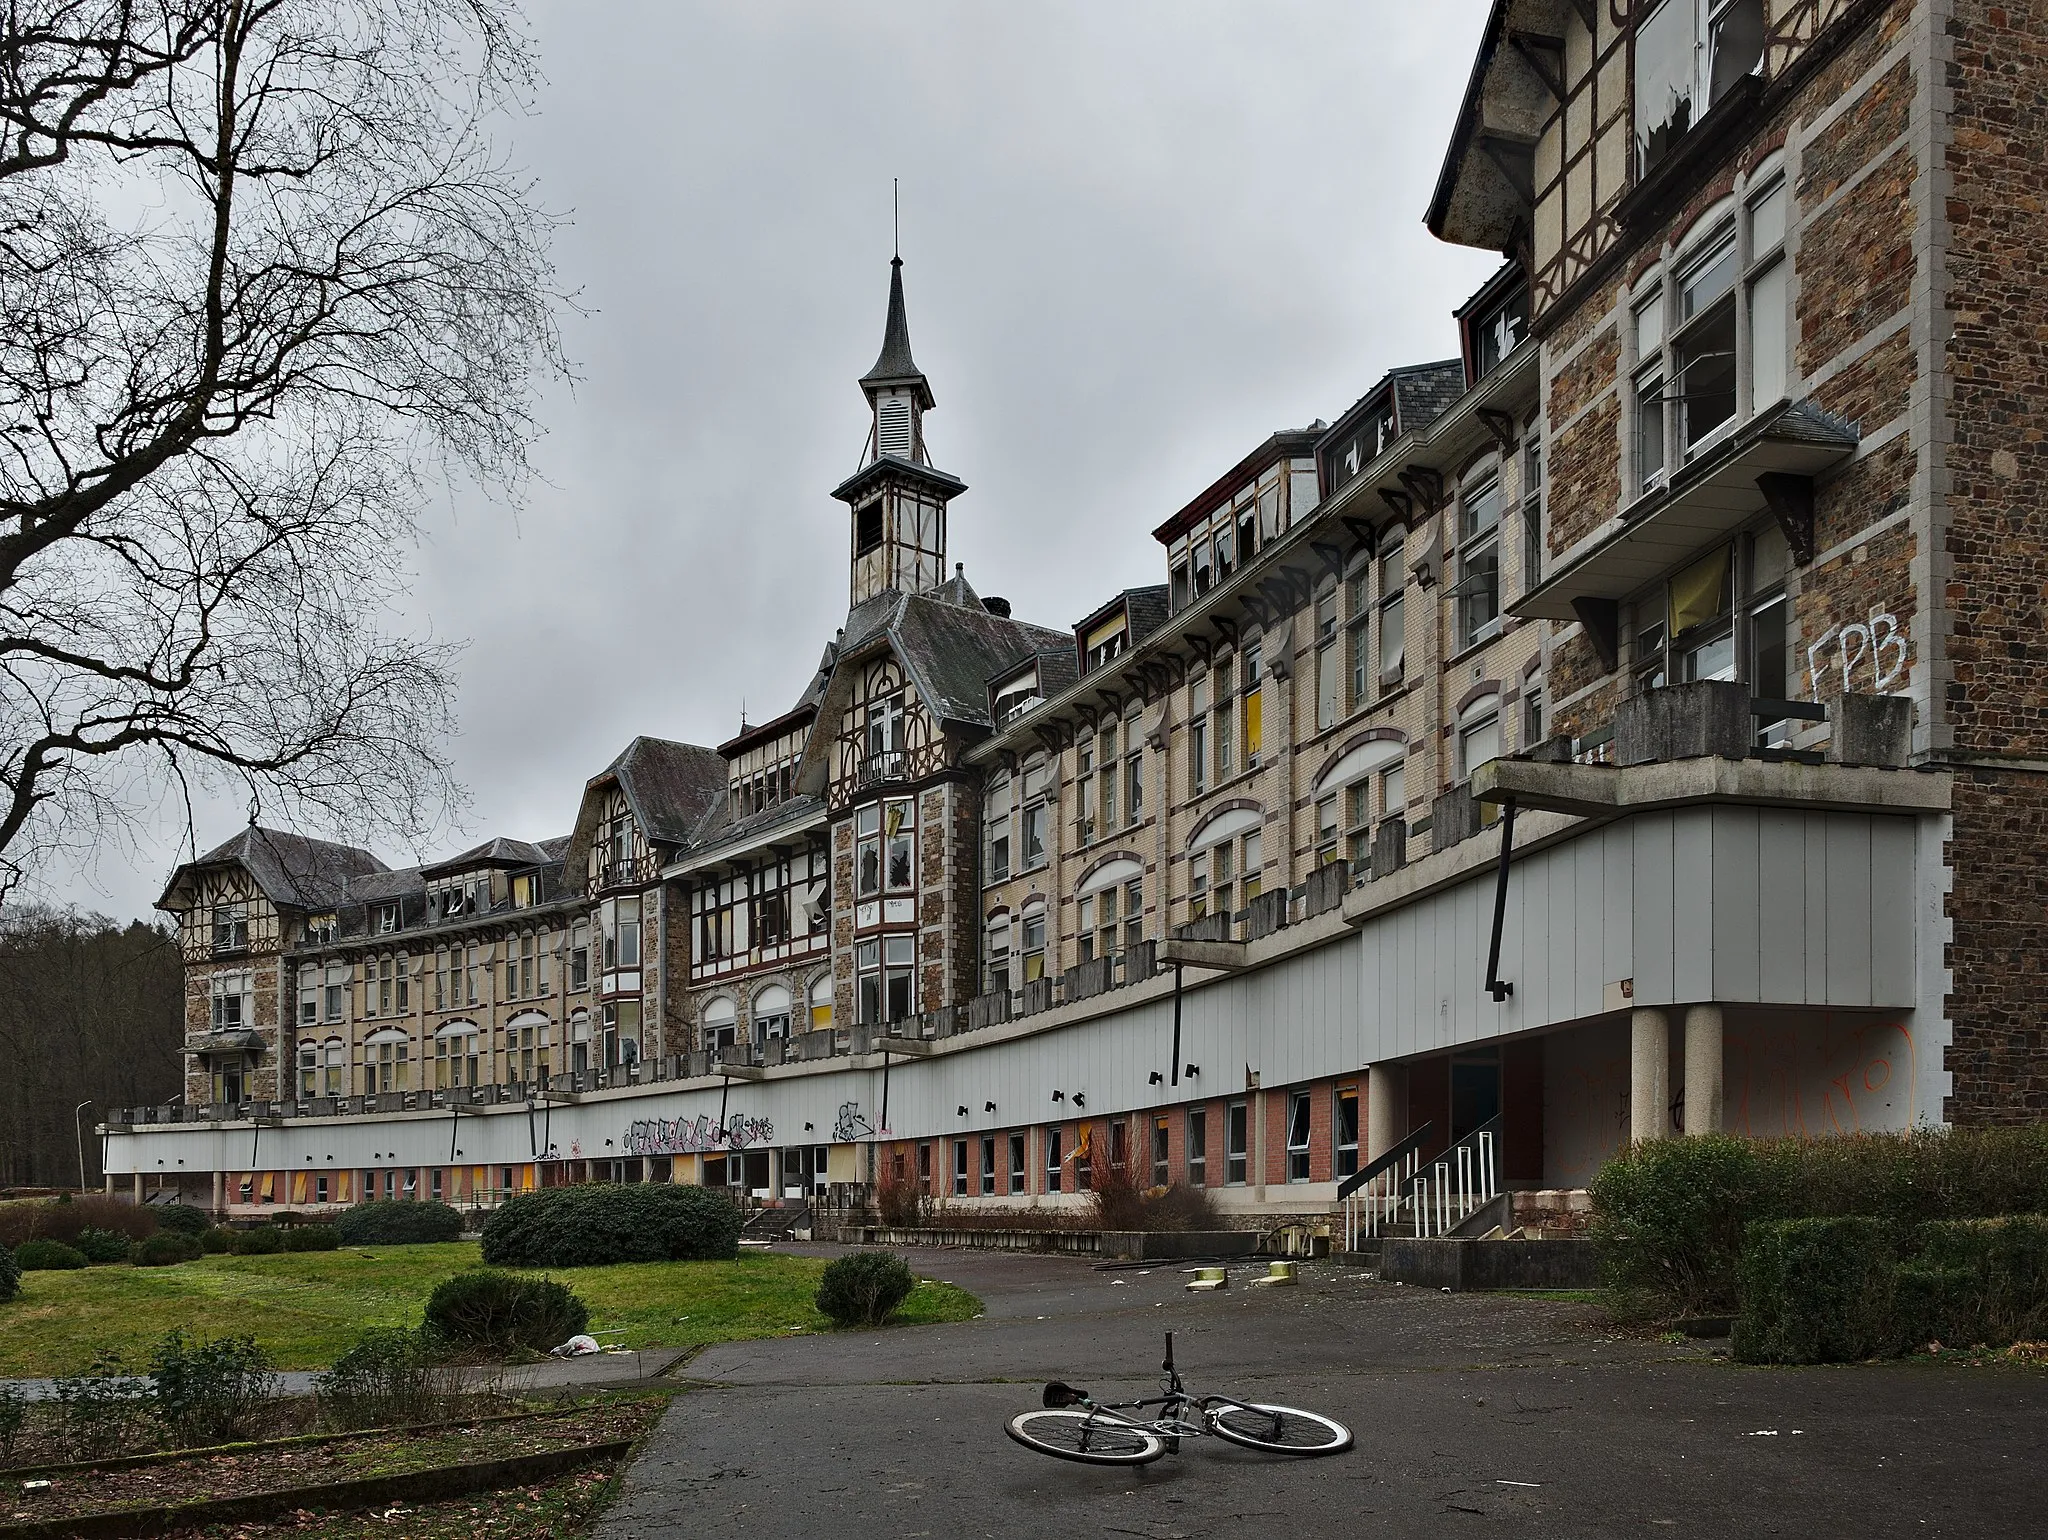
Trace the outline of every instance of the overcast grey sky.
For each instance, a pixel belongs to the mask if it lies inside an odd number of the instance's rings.
[[[571,223],[558,244],[560,274],[591,312],[563,322],[581,380],[551,392],[535,460],[545,478],[518,517],[469,497],[426,513],[411,622],[468,642],[452,761],[472,801],[441,851],[493,833],[536,839],[569,830],[582,784],[640,732],[712,744],[789,706],[846,610],[847,510],[827,493],[856,466],[867,419],[856,381],[878,353],[887,293],[891,177],[902,180],[902,241],[912,342],[939,401],[927,429],[934,462],[970,484],[953,508],[949,551],[981,593],[1008,595],[1021,618],[1066,626],[1124,585],[1163,581],[1164,558],[1149,531],[1275,429],[1336,417],[1389,366],[1454,354],[1452,312],[1499,259],[1434,242],[1421,224],[1485,11],[1484,0],[1085,0],[842,5],[835,0],[529,0],[546,85],[508,146]],[[148,913],[185,836],[182,815],[82,871],[56,874],[56,896],[121,918]],[[200,848],[233,835],[243,809],[201,806]],[[393,865],[417,853],[371,837]]]

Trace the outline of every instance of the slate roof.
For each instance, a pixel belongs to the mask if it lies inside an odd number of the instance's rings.
[[[1129,645],[1135,647],[1164,624],[1170,616],[1170,587],[1162,584],[1125,590],[1129,630]]]
[[[644,736],[636,737],[604,773],[616,777],[641,828],[651,840],[684,844],[715,800],[726,792],[727,764],[715,749]]]
[[[407,897],[425,891],[425,868],[413,867],[370,874],[350,880],[342,905],[357,905]]]
[[[238,863],[248,871],[265,897],[277,905],[309,910],[327,909],[346,901],[350,879],[387,870],[381,861],[361,848],[268,828],[252,824],[227,842],[175,870],[157,907],[164,907],[183,881],[202,868]]]
[[[929,410],[933,403],[928,381],[912,357],[902,283],[902,258],[892,257],[890,293],[882,349],[874,366],[859,382],[864,389],[877,389],[893,385],[913,384],[918,385],[923,408]]]
[[[1402,434],[1424,430],[1455,403],[1466,388],[1464,366],[1460,358],[1405,367],[1390,371],[1395,399],[1397,431]]]
[[[986,726],[990,723],[987,684],[992,676],[1032,652],[1055,645],[1071,652],[1070,636],[990,613],[978,607],[970,610],[929,595],[908,595],[892,630],[895,647],[918,688],[920,698],[940,719]]]
[[[547,864],[552,859],[538,844],[498,836],[468,850],[422,867],[421,872],[426,875],[436,875],[446,872],[480,866],[519,867]]]
[[[686,853],[692,857],[716,851],[731,845],[744,845],[780,827],[802,822],[823,806],[822,798],[801,794],[737,820],[731,820],[732,802],[729,794],[722,797],[706,815]]]

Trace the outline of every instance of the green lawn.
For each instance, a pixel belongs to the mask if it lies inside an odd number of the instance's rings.
[[[280,1368],[324,1368],[365,1326],[418,1325],[427,1294],[440,1279],[479,1263],[476,1243],[372,1247],[267,1256],[212,1256],[180,1266],[144,1269],[123,1265],[24,1274],[19,1298],[0,1307],[0,1378],[72,1373],[99,1350],[110,1347],[139,1362],[153,1342],[174,1326],[205,1336],[252,1333]],[[593,1330],[625,1328],[621,1342],[630,1347],[681,1346],[831,1329],[811,1303],[823,1261],[771,1253],[746,1253],[733,1262],[624,1264],[556,1272],[591,1306]],[[922,1279],[897,1319],[905,1325],[969,1319],[982,1308],[974,1295],[950,1285]]]

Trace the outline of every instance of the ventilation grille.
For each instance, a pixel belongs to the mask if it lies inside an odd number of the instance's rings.
[[[877,455],[892,455],[906,459],[912,458],[911,404],[907,397],[886,397],[877,403]]]

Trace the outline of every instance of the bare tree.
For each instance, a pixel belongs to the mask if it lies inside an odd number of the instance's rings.
[[[438,477],[464,474],[509,499],[522,484],[536,383],[562,366],[548,244],[554,224],[491,143],[493,121],[524,104],[533,76],[519,17],[502,0],[0,0],[0,707],[0,896],[57,849],[105,838],[168,785],[236,783],[284,819],[415,832],[431,825],[457,792],[439,757],[453,695],[449,646],[392,633],[387,614],[414,547],[416,510]]]

